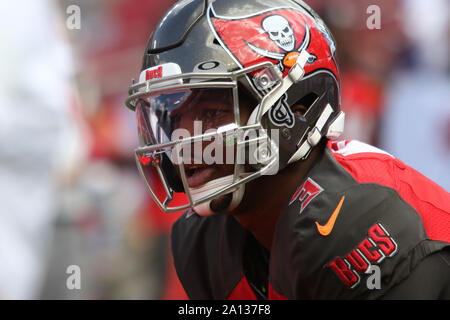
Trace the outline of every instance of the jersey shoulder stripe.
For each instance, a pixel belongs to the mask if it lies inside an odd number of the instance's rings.
[[[450,242],[450,194],[443,188],[414,169],[408,166],[398,159],[386,152],[358,141],[332,142],[329,146],[336,161],[359,183],[374,183],[394,189],[398,193],[400,197],[415,209],[421,217],[426,231],[430,239],[441,241]]]
[[[382,155],[388,156],[392,158],[395,157],[385,151],[378,148],[356,140],[346,140],[342,141],[338,141],[330,142],[329,145],[333,152],[345,156],[356,155],[363,156],[366,154],[372,154],[372,156],[377,155],[381,156]]]

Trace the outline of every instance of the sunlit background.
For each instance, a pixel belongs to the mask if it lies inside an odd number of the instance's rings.
[[[13,299],[183,299],[185,295],[178,282],[171,262],[169,232],[177,214],[165,215],[157,210],[138,175],[132,151],[138,145],[134,114],[123,105],[132,78],[138,78],[145,46],[151,32],[174,0],[47,0],[0,1],[0,298]],[[312,0],[307,2],[323,17],[336,39],[342,82],[342,108],[347,113],[345,138],[357,139],[384,149],[450,190],[450,3],[446,0]],[[367,10],[372,4],[380,7],[380,29],[369,29],[367,23],[373,11]],[[80,276],[79,286],[73,280],[70,266],[77,266]],[[80,16],[79,25],[74,24],[73,15],[78,7]]]

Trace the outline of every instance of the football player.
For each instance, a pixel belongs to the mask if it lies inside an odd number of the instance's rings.
[[[280,0],[191,0],[179,2],[170,9],[153,32],[146,48],[139,82],[131,85],[126,105],[135,111],[141,146],[136,151],[137,164],[155,201],[165,213],[185,211],[172,228],[172,248],[177,274],[190,299],[429,299],[450,298],[450,195],[445,190],[388,153],[357,141],[335,141],[343,130],[345,116],[340,109],[340,81],[336,57],[336,45],[324,22],[302,1]]]

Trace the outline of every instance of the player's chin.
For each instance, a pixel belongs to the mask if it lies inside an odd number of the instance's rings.
[[[225,195],[219,196],[209,201],[207,201],[198,205],[194,208],[195,212],[200,216],[205,217],[220,213],[223,214],[229,214],[229,208],[232,198],[232,194],[227,194]]]
[[[219,196],[215,197],[212,199],[196,206],[194,209],[198,215],[203,216],[208,216],[212,215],[216,213],[229,213],[229,208],[232,201],[232,197],[233,193],[229,193]],[[203,179],[198,181],[191,180],[192,182],[196,182],[193,189],[190,190],[195,192],[196,187],[201,188],[211,181],[232,175],[234,171],[234,165],[214,165],[207,167],[214,170],[209,171],[205,170],[198,175]],[[208,174],[203,174],[203,172]]]
[[[216,199],[211,200],[210,205],[211,211],[218,213],[229,213],[228,210],[230,206],[232,199],[232,193],[230,193],[214,198]]]

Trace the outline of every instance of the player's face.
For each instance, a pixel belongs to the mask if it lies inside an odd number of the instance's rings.
[[[187,130],[191,136],[207,133],[210,130],[214,130],[229,124],[235,123],[235,119],[233,101],[231,90],[214,90],[209,91],[205,90],[196,94],[191,97],[189,102],[185,103],[186,107],[182,107],[171,113],[171,118],[172,128],[175,133],[177,129]],[[190,149],[190,155],[191,159],[184,159],[184,167],[186,174],[188,184],[190,188],[198,188],[210,181],[233,174],[234,170],[234,162],[229,160],[226,154],[231,152],[234,158],[236,153],[234,145],[228,146],[223,139],[220,143],[218,139],[213,137],[210,141],[202,141],[199,147],[198,143],[193,143]],[[240,114],[240,120],[241,124],[247,123],[251,109],[255,104],[251,99],[242,93],[239,98]]]
[[[194,103],[189,104],[188,108],[180,108],[178,111],[171,114],[172,119],[173,129],[186,129],[191,135],[203,133],[210,129],[214,129],[227,124],[234,123],[234,112],[232,98],[228,94],[217,92],[201,93]],[[234,173],[234,163],[215,163],[211,164],[205,163],[204,152],[207,147],[215,141],[209,142],[204,141],[201,146],[202,153],[198,159],[192,159],[191,164],[185,164],[185,170],[189,187],[194,188],[198,188],[210,181],[223,177],[228,176]],[[246,124],[252,111],[256,105],[256,101],[247,94],[243,92],[239,96],[239,102],[240,124]],[[250,205],[254,202],[259,202],[258,190],[263,186],[264,182],[257,180],[250,182],[247,186],[248,191],[244,195],[244,202]],[[211,200],[211,206],[217,211],[226,207],[230,200],[230,195],[226,195]],[[297,104],[292,107],[293,114],[302,115],[306,112],[307,108],[303,105]],[[230,151],[225,145],[223,148],[223,154]],[[253,169],[248,165],[246,165],[246,171],[250,171]],[[198,132],[199,123],[201,124],[202,132]],[[234,149],[232,154],[236,154]]]

